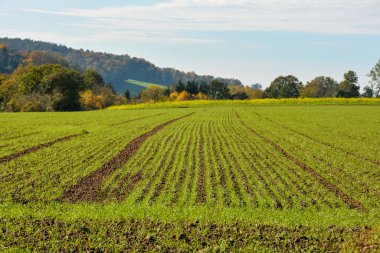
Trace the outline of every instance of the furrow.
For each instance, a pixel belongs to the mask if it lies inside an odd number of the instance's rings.
[[[243,125],[245,125],[252,133],[266,142],[272,146],[285,157],[294,162],[298,166],[306,171],[323,185],[346,203],[350,208],[355,209],[362,212],[367,212],[367,211],[363,204],[351,197],[334,185],[327,180],[321,175],[310,167],[302,162],[296,158],[292,156],[276,143],[260,134],[255,130],[246,124],[245,122],[240,119]]]
[[[63,193],[63,194],[58,200],[71,202],[86,201],[101,201],[102,199],[100,195],[101,191],[101,187],[106,178],[112,174],[116,170],[126,164],[131,157],[135,154],[146,139],[160,131],[167,126],[183,118],[190,116],[195,113],[191,113],[184,116],[176,118],[161,124],[157,126],[150,131],[138,137],[133,140],[120,152],[116,156],[106,163],[100,168],[81,180],[75,185],[71,187]]]
[[[82,135],[83,134],[74,134],[65,137],[59,138],[55,140],[42,144],[32,147],[14,154],[13,154],[0,158],[0,164],[3,163],[5,163],[16,159],[23,156],[37,151],[42,149],[47,148],[55,144],[60,142],[67,141],[76,137],[78,137]]]

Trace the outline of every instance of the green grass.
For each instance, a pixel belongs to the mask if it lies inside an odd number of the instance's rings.
[[[257,106],[219,102],[207,103],[201,107],[122,110],[106,110],[93,112],[0,114],[0,158],[72,134],[87,133],[78,137],[49,146],[0,165],[0,250],[15,251],[65,251],[72,249],[79,251],[195,251],[199,250],[210,251],[321,251],[358,250],[362,247],[379,247],[376,231],[380,225],[380,144],[378,133],[380,118],[380,107],[375,105],[312,105],[285,105]],[[145,140],[133,156],[109,175],[101,185],[101,202],[68,203],[56,200],[68,189],[106,163],[135,138],[150,131],[158,125],[190,113],[195,113],[165,127]],[[356,210],[344,199],[299,164],[304,164],[352,199],[361,203],[366,210]]]
[[[153,83],[152,83],[141,81],[130,79],[129,80],[128,78],[127,83],[136,85],[141,86],[145,88],[146,88],[153,85],[154,86],[158,86],[165,89],[168,87],[166,86],[157,84]]]

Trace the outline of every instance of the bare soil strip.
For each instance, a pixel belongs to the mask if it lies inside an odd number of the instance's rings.
[[[88,201],[101,201],[101,188],[102,184],[107,177],[111,175],[114,171],[126,164],[131,157],[136,154],[136,153],[146,139],[155,134],[167,126],[183,118],[188,117],[195,113],[191,113],[184,116],[176,118],[161,124],[157,126],[150,131],[134,139],[129,143],[114,157],[98,169],[89,175],[83,178],[75,185],[66,190],[63,194],[59,199],[61,201],[73,202]],[[138,181],[140,177],[137,175],[134,181]]]
[[[74,134],[72,135],[71,135],[54,140],[43,144],[38,145],[16,153],[0,158],[0,164],[3,163],[5,163],[16,159],[22,156],[32,153],[41,149],[49,147],[59,142],[61,142],[66,141],[79,136],[83,134]]]
[[[284,125],[280,124],[277,122],[275,122],[269,118],[261,116],[261,115],[256,112],[255,113],[258,117],[266,119],[266,120],[291,132],[295,133],[304,137],[310,140],[314,141],[323,145],[340,151],[347,154],[361,159],[376,165],[380,165],[380,160],[372,159],[363,155],[357,153],[332,144],[318,139],[305,133],[300,132]]]
[[[276,143],[260,134],[255,130],[249,126],[243,121],[241,119],[239,115],[237,114],[239,118],[241,123],[245,126],[250,129],[251,132],[266,142],[271,145],[279,152],[289,160],[295,163],[299,167],[310,174],[328,189],[332,192],[339,198],[347,204],[350,208],[358,210],[358,211],[367,212],[367,209],[363,205],[363,204],[353,198],[328,181],[321,175],[310,167],[291,155]]]
[[[165,114],[167,113],[159,113],[161,114],[152,115],[138,118],[125,121],[124,121],[117,123],[111,124],[108,126],[113,126],[120,125],[126,123],[135,121],[148,118],[160,116]]]

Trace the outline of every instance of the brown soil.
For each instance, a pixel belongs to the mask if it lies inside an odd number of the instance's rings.
[[[80,136],[82,134],[73,134],[75,135],[71,135],[54,140],[43,144],[38,145],[16,153],[0,158],[0,164],[3,163],[5,163],[16,159],[22,156],[32,153],[41,149],[49,147],[57,143],[69,140],[76,137]]]
[[[118,201],[118,202],[122,202],[132,191],[133,190],[135,185],[142,179],[142,172],[140,169],[138,172],[130,177],[128,183],[124,189],[123,190],[117,187],[113,192],[118,194],[115,194]]]
[[[326,228],[316,228],[301,226],[287,227],[262,224],[240,223],[231,224],[197,221],[178,222],[156,221],[148,218],[142,219],[82,219],[68,220],[48,217],[39,219],[30,216],[19,218],[12,218],[0,219],[0,233],[2,251],[9,252],[125,252],[271,252],[338,252],[342,250],[346,252],[378,252],[379,245],[375,243],[367,246],[367,251],[359,244],[353,248],[348,247],[342,248],[349,240],[369,229],[356,227],[349,228],[334,226]]]
[[[126,164],[129,159],[135,154],[146,139],[155,134],[167,126],[183,118],[193,115],[195,113],[191,113],[184,116],[170,120],[157,126],[150,131],[134,139],[129,143],[113,158],[98,169],[87,176],[83,178],[75,185],[66,190],[63,194],[58,200],[70,202],[89,201],[101,201],[101,188],[102,184],[107,177],[111,175],[114,171]]]
[[[240,119],[241,123],[248,128],[249,128],[251,132],[272,146],[285,157],[310,174],[328,189],[353,209],[356,209],[363,212],[367,212],[367,211],[363,204],[353,198],[331,183],[327,180],[321,175],[310,167],[291,155],[276,143],[260,134],[255,130],[247,125],[245,122]]]

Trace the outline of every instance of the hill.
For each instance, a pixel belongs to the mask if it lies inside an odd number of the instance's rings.
[[[116,91],[120,93],[126,91],[126,85],[125,80],[129,79],[162,85],[167,87],[174,83],[178,82],[179,80],[186,81],[190,80],[211,82],[214,79],[230,84],[242,84],[239,80],[235,79],[221,78],[216,78],[210,75],[198,75],[193,72],[186,72],[171,68],[161,68],[142,58],[138,58],[127,55],[118,55],[87,50],[80,49],[78,50],[61,45],[50,43],[25,39],[0,38],[0,44],[4,44],[16,51],[19,55],[24,57],[17,57],[20,63],[23,60],[28,51],[36,51],[54,53],[53,57],[47,57],[43,58],[41,63],[50,63],[51,58],[55,61],[64,59],[70,66],[75,67],[81,70],[93,69],[100,73],[107,83],[111,83]],[[8,74],[13,71],[12,67],[18,64],[4,62]],[[0,70],[4,67],[2,58],[0,55]],[[44,58],[50,59],[48,62],[43,61]],[[132,93],[138,92],[138,90],[131,90]]]

